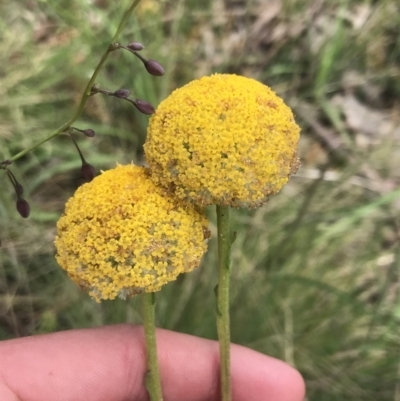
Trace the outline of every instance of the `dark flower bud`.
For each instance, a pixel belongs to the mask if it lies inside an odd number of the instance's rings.
[[[148,73],[154,76],[160,76],[164,75],[164,70],[162,66],[157,61],[153,60],[146,60],[145,62],[144,60],[144,65]]]
[[[82,176],[86,181],[90,182],[96,175],[96,173],[94,167],[88,163],[86,163],[86,162],[82,164],[81,171]]]
[[[17,210],[19,213],[23,218],[27,218],[29,216],[30,212],[30,208],[29,204],[25,199],[21,198],[20,197],[17,201],[16,206]]]
[[[137,99],[133,102],[132,102],[139,111],[144,114],[149,115],[153,114],[155,111],[154,107],[149,103],[146,101],[139,99]]]
[[[89,137],[94,137],[95,135],[95,131],[92,129],[88,128],[83,130],[79,128],[71,126],[69,132],[70,133],[73,131],[71,130],[75,130],[84,134]],[[75,142],[72,138],[71,136],[71,139]],[[79,149],[78,150],[79,152]]]
[[[113,93],[114,96],[120,98],[125,98],[129,97],[129,96],[131,92],[129,90],[125,89],[119,89]]]
[[[137,42],[133,42],[129,44],[128,43],[127,48],[133,51],[139,51],[144,49],[144,47],[141,43]]]
[[[87,128],[89,129],[86,129],[82,131],[86,136],[90,137],[94,137],[95,135],[95,131],[93,129]]]

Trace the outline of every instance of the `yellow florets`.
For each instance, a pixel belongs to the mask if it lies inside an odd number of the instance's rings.
[[[164,284],[175,279],[180,273],[189,272],[198,266],[206,248],[205,240],[208,236],[206,217],[192,206],[179,204],[161,188],[156,186],[149,177],[147,169],[132,165],[120,166],[105,172],[92,181],[80,187],[66,205],[65,213],[57,223],[58,233],[55,242],[57,250],[57,261],[73,280],[98,301],[105,299],[113,299],[117,296],[125,298],[141,292],[149,292],[158,291]]]
[[[235,207],[258,207],[267,201],[269,195],[276,193],[287,183],[289,176],[297,170],[299,164],[296,152],[300,129],[296,124],[290,108],[268,87],[252,79],[233,75],[218,74],[196,80],[175,91],[161,103],[150,121],[145,149],[146,157],[151,169],[152,179],[175,193],[178,198],[191,201],[202,206],[213,204],[228,205]]]

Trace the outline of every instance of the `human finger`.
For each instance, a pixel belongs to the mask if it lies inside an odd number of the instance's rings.
[[[62,401],[109,401],[148,400],[147,392],[143,386],[146,369],[146,358],[142,326],[116,325],[93,329],[73,330],[0,342],[0,399],[6,401]],[[179,333],[158,329],[157,334],[157,344],[163,392],[165,401],[176,401],[184,399],[188,401],[215,401],[219,399],[219,360],[218,343]],[[298,372],[283,362],[237,345],[232,345],[231,357],[232,385],[233,401],[301,401],[304,395],[304,383]]]

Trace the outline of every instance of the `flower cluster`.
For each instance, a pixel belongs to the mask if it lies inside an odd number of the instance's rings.
[[[90,293],[97,301],[119,297],[126,298],[138,293],[158,291],[164,284],[175,279],[181,273],[190,271],[199,265],[206,248],[206,241],[209,235],[203,206],[214,204],[238,207],[258,207],[265,203],[270,195],[278,192],[299,166],[296,150],[300,130],[289,107],[268,87],[252,79],[231,75],[217,74],[196,80],[174,92],[162,102],[150,120],[145,148],[149,169],[132,165],[119,166],[103,173],[91,182],[81,186],[67,204],[65,213],[58,222],[58,235],[56,239],[57,260],[75,282]],[[119,90],[118,96],[126,97],[128,92]]]
[[[299,166],[296,150],[300,129],[295,122],[290,108],[268,87],[252,79],[234,75],[216,74],[192,82],[174,92],[160,104],[150,121],[145,149],[146,158],[149,164],[154,182],[167,188],[179,198],[203,206],[214,204],[238,207],[258,207],[267,201],[269,195],[277,193]]]
[[[119,166],[107,171],[80,187],[66,205],[65,213],[58,222],[58,235],[55,241],[57,252],[56,258],[60,265],[79,286],[88,290],[90,295],[98,301],[105,299],[113,299],[117,296],[125,298],[141,292],[149,292],[158,291],[164,284],[175,279],[180,273],[189,272],[198,266],[206,248],[206,241],[208,237],[207,220],[204,214],[192,206],[179,203],[162,188],[155,185],[149,178],[147,169],[133,165]]]

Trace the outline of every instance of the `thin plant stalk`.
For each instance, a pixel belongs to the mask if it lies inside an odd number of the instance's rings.
[[[151,401],[163,401],[160,375],[157,355],[155,317],[155,293],[141,293],[142,309],[142,314],[145,337],[147,361],[147,370],[145,380],[146,387],[149,393]]]
[[[230,233],[230,223],[229,218],[230,210],[229,206],[217,206],[218,247],[218,277],[217,300],[217,325],[220,353],[220,366],[221,398],[222,401],[231,401],[231,387],[230,364],[230,326],[229,303],[230,273],[230,259],[232,240]]]
[[[62,125],[54,132],[27,148],[18,153],[9,159],[8,162],[13,162],[35,149],[42,144],[64,132],[79,118],[83,111],[87,101],[91,94],[91,90],[102,67],[107,59],[109,54],[116,49],[113,43],[117,42],[122,30],[126,24],[130,16],[141,0],[134,0],[125,13],[110,44],[107,48],[98,64],[97,65],[83,93],[79,104],[71,119]]]

